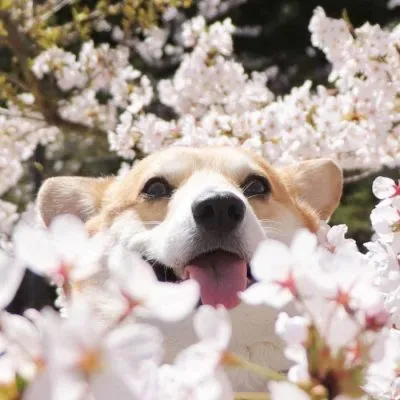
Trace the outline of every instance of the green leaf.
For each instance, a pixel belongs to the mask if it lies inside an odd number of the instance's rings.
[[[16,377],[16,386],[19,393],[21,393],[25,390],[29,383],[28,381],[21,376],[17,374]]]
[[[0,0],[0,10],[9,10],[11,9],[13,4],[13,0]]]

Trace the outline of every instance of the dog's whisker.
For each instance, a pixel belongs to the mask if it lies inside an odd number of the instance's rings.
[[[163,222],[161,221],[146,221],[141,223],[146,227],[152,227],[157,226]]]
[[[264,232],[267,233],[277,234],[282,235],[286,235],[286,234],[283,230],[270,228],[264,228]]]
[[[243,193],[244,192],[251,186],[252,182],[250,182],[242,188]],[[249,198],[253,197],[255,196],[251,196]]]
[[[264,219],[259,219],[260,223],[266,223],[277,224],[284,225],[284,223],[283,222],[278,220]]]
[[[265,223],[261,223],[261,226],[266,228],[270,228],[279,229],[283,228],[283,226],[278,224],[274,225],[274,224]]]
[[[259,194],[255,194],[255,195],[248,196],[247,199],[250,199],[255,197],[259,197]],[[243,190],[245,190],[244,188]]]
[[[265,228],[281,229],[285,228],[281,225],[265,224],[261,224],[262,227]]]

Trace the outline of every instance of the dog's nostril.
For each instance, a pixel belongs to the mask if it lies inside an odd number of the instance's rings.
[[[192,208],[192,214],[198,226],[211,231],[228,232],[236,228],[243,219],[245,211],[245,204],[240,198],[229,192],[211,192],[202,196],[193,203]]]
[[[243,209],[239,206],[237,204],[233,204],[228,207],[228,215],[229,217],[239,221],[240,220],[243,218]]]
[[[201,217],[204,218],[212,218],[214,215],[214,210],[212,206],[213,205],[205,205],[203,209],[202,208]]]

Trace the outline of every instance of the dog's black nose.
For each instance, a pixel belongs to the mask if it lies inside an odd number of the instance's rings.
[[[245,210],[245,204],[240,198],[229,192],[212,192],[204,195],[197,199],[192,205],[192,214],[198,226],[206,230],[221,233],[228,233],[237,227],[244,218]]]

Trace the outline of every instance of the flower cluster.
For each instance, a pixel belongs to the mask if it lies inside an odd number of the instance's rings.
[[[129,62],[129,51],[126,47],[111,48],[107,45],[95,47],[93,42],[85,42],[78,57],[60,48],[54,47],[40,54],[33,62],[32,69],[36,77],[42,80],[52,73],[61,91],[68,91],[68,97],[58,100],[58,112],[61,117],[69,122],[81,124],[89,128],[103,129],[105,132],[116,127],[119,109],[125,108],[131,113],[137,113],[152,100],[153,92],[149,79],[131,66]],[[36,111],[32,94],[24,93],[18,96],[18,103],[9,102],[7,110],[0,111],[0,194],[4,193],[17,184],[24,172],[22,162],[30,158],[38,144],[44,145],[60,139],[61,130],[57,126],[48,124],[42,114]],[[121,137],[119,136],[114,147],[121,146]],[[106,102],[98,100],[101,94],[106,98]],[[110,140],[111,151],[114,148]],[[118,130],[123,129],[119,125]]]
[[[392,315],[392,325],[398,327],[400,324],[400,311],[397,305],[400,294],[399,289],[400,277],[399,273],[400,253],[400,184],[391,179],[381,177],[374,180],[373,190],[374,194],[380,201],[371,213],[371,222],[375,232],[375,241],[365,244],[369,251],[368,256],[378,272],[376,283],[378,287],[384,295],[386,306]]]
[[[232,383],[227,374],[230,368],[243,368],[265,380],[265,395],[275,400],[288,399],[301,400],[399,398],[400,332],[400,182],[379,176],[373,184],[373,192],[380,201],[371,214],[374,240],[366,244],[367,254],[360,253],[354,241],[345,237],[348,227],[322,224],[317,236],[305,230],[298,232],[290,246],[269,239],[262,243],[250,263],[255,282],[239,295],[243,304],[258,310],[270,307],[280,310],[274,330],[283,341],[285,357],[292,363],[288,373],[279,373],[255,364],[230,351],[232,331],[229,312],[222,308],[198,307],[199,285],[190,279],[178,284],[158,281],[152,268],[137,255],[111,244],[106,232],[90,237],[83,223],[72,216],[58,216],[46,231],[18,217],[16,204],[0,201],[0,399],[64,399],[108,399],[112,396],[122,399],[218,400],[235,398]],[[248,73],[234,57],[232,38],[236,30],[230,20],[207,23],[244,0],[200,0],[197,5],[200,14],[180,25],[183,17],[174,6],[164,10],[162,27],[145,27],[142,38],[129,40],[126,31],[101,18],[94,24],[97,32],[110,32],[116,46],[86,41],[78,47],[43,46],[43,40],[58,32],[51,28],[42,32],[40,50],[24,67],[23,76],[28,78],[16,92],[4,85],[12,93],[0,111],[0,196],[16,185],[24,173],[24,165],[40,143],[51,154],[67,134],[93,133],[84,140],[103,137],[111,150],[128,161],[170,145],[239,145],[253,150],[277,165],[322,156],[334,158],[346,170],[400,165],[400,86],[399,25],[390,31],[368,23],[356,29],[347,20],[328,18],[322,8],[316,8],[309,26],[313,46],[323,51],[332,66],[329,87],[315,86],[309,81],[278,98],[268,88],[268,72]],[[4,311],[16,293],[27,267],[59,288],[61,313],[46,308],[40,312],[29,310],[21,317]],[[167,364],[163,356],[168,350],[160,326],[167,327],[193,316],[194,341]],[[32,1],[0,2],[1,18],[8,15],[20,24],[14,35],[35,34],[35,20],[40,20]],[[135,54],[154,64],[168,56],[178,65],[174,74],[158,82],[132,66]],[[87,284],[105,273],[108,277],[102,296],[114,310],[112,320],[102,318],[103,305],[87,294]],[[158,116],[156,103],[172,112],[168,120]],[[48,1],[51,9],[67,2]],[[397,7],[398,0],[391,0],[387,7]],[[120,173],[125,173],[127,164],[123,164]],[[174,1],[177,6],[186,2]]]
[[[168,8],[163,15],[161,27],[148,27],[143,32],[143,38],[130,40],[122,30],[103,19],[97,21],[96,30],[110,31],[118,45],[101,44],[96,47],[92,41],[84,42],[77,53],[53,45],[37,55],[29,66],[40,90],[55,83],[50,100],[40,99],[38,91],[20,93],[9,100],[6,108],[0,110],[0,196],[16,185],[25,173],[24,162],[30,158],[37,145],[61,140],[64,133],[94,133],[89,139],[102,137],[108,141],[109,149],[125,159],[130,160],[170,145],[240,145],[258,152],[274,164],[285,164],[304,159],[325,156],[336,159],[344,169],[380,169],[383,165],[396,166],[400,158],[399,135],[399,27],[390,31],[367,23],[356,29],[343,19],[328,18],[322,8],[316,9],[309,25],[312,44],[323,51],[332,66],[331,85],[314,87],[309,80],[283,97],[277,97],[267,88],[268,72],[248,72],[234,57],[232,36],[236,30],[229,19],[208,25],[207,18],[215,18],[227,8],[237,6],[243,1],[206,1],[198,3],[199,15],[181,24],[182,16],[175,7]],[[151,62],[167,57],[179,66],[172,77],[157,82],[131,66],[135,52]],[[154,109],[146,110],[153,101],[173,110],[175,117],[167,120],[160,117]],[[174,25],[173,40],[169,28]],[[51,105],[51,112],[42,110]]]
[[[276,322],[276,331],[286,343],[285,355],[294,362],[288,373],[288,380],[307,393],[313,399],[319,392],[322,397],[345,395],[351,397],[362,397],[365,393],[361,380],[369,365],[381,361],[384,356],[384,344],[387,339],[387,327],[390,316],[381,293],[373,284],[376,270],[357,249],[353,240],[344,238],[347,229],[344,225],[330,228],[323,226],[319,234],[320,247],[317,247],[317,237],[305,231],[297,234],[289,248],[281,243],[270,240],[261,245],[252,261],[252,272],[259,281],[242,294],[242,299],[251,304],[265,303],[274,307],[281,308],[290,301],[295,303],[301,315],[290,317],[284,312],[280,313]],[[268,258],[268,265],[264,262]],[[275,383],[274,390],[278,390]]]
[[[317,235],[300,229],[289,246],[268,238],[259,246],[250,263],[255,282],[240,294],[241,300],[251,306],[269,305],[281,311],[275,321],[275,330],[284,343],[284,354],[292,363],[286,375],[252,363],[229,350],[232,333],[229,313],[222,307],[201,306],[194,313],[199,297],[198,283],[189,279],[180,283],[159,282],[149,265],[137,255],[109,241],[106,232],[89,237],[83,222],[68,214],[56,217],[47,231],[21,221],[13,232],[13,256],[0,252],[1,297],[0,306],[5,308],[18,288],[26,266],[63,289],[65,312],[61,315],[49,308],[40,312],[29,310],[22,316],[1,312],[0,392],[8,399],[19,397],[24,399],[61,398],[67,393],[70,399],[94,398],[104,400],[117,393],[119,399],[184,399],[213,400],[234,398],[232,383],[225,372],[231,367],[248,369],[266,379],[265,386],[273,400],[288,398],[295,400],[338,399],[398,398],[397,373],[400,361],[400,336],[396,327],[398,316],[399,250],[397,229],[392,229],[399,221],[400,184],[380,176],[374,181],[373,192],[381,200],[370,217],[376,232],[375,241],[366,244],[369,250],[367,254],[360,253],[354,241],[345,237],[348,228],[344,225],[330,227],[323,222]],[[194,312],[193,328],[198,340],[180,351],[171,364],[163,362],[165,351],[162,329],[151,321],[160,321],[164,327],[188,317]],[[89,301],[84,289],[86,282],[96,277],[106,267],[108,278],[104,288],[115,312],[112,319],[103,319],[95,301]],[[389,208],[397,213],[397,221],[393,221]],[[294,306],[289,316],[286,306],[290,303]]]
[[[59,135],[60,131],[57,127],[48,125],[41,114],[31,109],[34,99],[31,93],[25,93],[18,96],[19,106],[9,102],[7,110],[0,109],[0,194],[2,194],[15,185],[23,175],[23,167],[21,162],[31,157],[36,147],[39,143],[44,144],[51,142]]]
[[[320,86],[313,90],[311,82],[307,82],[282,98],[277,98],[266,88],[267,76],[263,73],[248,75],[240,64],[232,59],[232,25],[230,21],[217,22],[208,27],[203,17],[196,17],[182,26],[182,43],[188,47],[193,47],[192,51],[184,55],[181,63],[173,78],[159,82],[158,89],[161,102],[172,107],[179,117],[175,120],[165,121],[151,114],[132,118],[123,115],[116,132],[111,134],[113,148],[122,156],[128,156],[127,146],[137,146],[145,152],[173,144],[180,145],[221,144],[242,145],[259,152],[273,163],[284,164],[296,160],[322,156],[334,157],[344,169],[367,168],[378,168],[382,165],[396,166],[399,159],[399,119],[398,96],[400,61],[398,53],[399,29],[395,28],[392,32],[367,24],[355,29],[345,20],[328,18],[321,8],[317,8],[309,26],[313,45],[321,49],[332,64],[331,80],[336,89]],[[149,149],[145,144],[150,141],[150,134],[155,146]],[[122,146],[115,147],[117,135]]]

